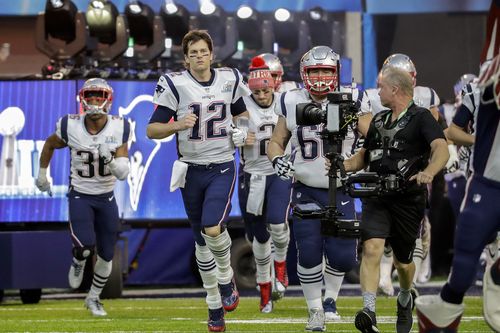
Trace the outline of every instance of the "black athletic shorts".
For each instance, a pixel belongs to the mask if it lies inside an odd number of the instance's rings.
[[[391,196],[376,198],[369,198],[363,199],[361,229],[361,239],[364,241],[373,238],[381,238],[386,239],[391,246],[398,261],[405,264],[411,263],[416,240],[418,237],[422,220],[425,212],[427,196],[426,192],[418,192],[416,193],[408,193],[395,196]]]

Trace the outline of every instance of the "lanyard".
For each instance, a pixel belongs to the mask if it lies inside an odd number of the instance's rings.
[[[412,99],[408,104],[406,108],[403,110],[394,123],[391,123],[391,126],[396,123],[405,115],[408,110],[412,105],[414,103]],[[392,115],[392,110],[391,113],[390,113],[386,116],[385,123],[389,120]]]

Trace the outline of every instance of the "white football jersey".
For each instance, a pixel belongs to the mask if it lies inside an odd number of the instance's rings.
[[[298,82],[292,81],[283,81],[280,86],[279,91],[280,93],[292,90],[293,89],[301,88],[301,86]]]
[[[97,134],[93,135],[87,131],[84,121],[85,115],[70,114],[59,119],[56,126],[56,135],[67,144],[70,149],[70,186],[78,192],[86,194],[95,195],[112,192],[116,181],[116,177],[111,172],[108,167],[99,156],[98,147],[101,144],[107,144],[112,152],[116,152],[117,148],[128,142],[130,134],[130,126],[129,121],[119,116],[107,115],[107,122],[103,129]]]
[[[274,114],[275,103],[279,100],[280,94],[275,92],[273,102],[268,108],[263,108],[258,105],[251,96],[244,97],[244,101],[250,114],[249,123],[249,131],[254,132],[256,137],[256,141],[254,145],[250,146],[243,146],[241,150],[241,161],[245,172],[252,174],[265,175],[269,175],[274,174],[274,170],[267,156],[267,147],[278,119],[278,115]]]
[[[416,105],[422,107],[429,109],[432,107],[436,107],[439,106],[440,102],[439,96],[437,94],[433,89],[428,87],[416,86],[414,89],[414,94],[413,99]],[[377,88],[366,89],[366,97],[369,100],[365,102],[370,104],[373,115],[378,113],[383,110],[387,110],[389,108],[382,106],[378,93],[379,89]]]
[[[198,120],[193,128],[177,132],[178,149],[181,161],[199,164],[221,163],[233,160],[235,149],[230,134],[230,128],[233,118],[230,111],[231,105],[241,97],[250,95],[250,91],[244,82],[238,70],[229,68],[218,68],[212,70],[212,79],[210,84],[205,86],[201,84],[187,71],[167,73],[159,79],[153,99],[153,103],[164,106],[176,111],[175,120],[185,117],[188,113],[193,113],[198,116]]]
[[[296,123],[296,105],[302,103],[311,103],[312,101],[308,91],[303,88],[292,90],[282,94],[279,101],[277,101],[275,109],[277,114],[286,118],[287,127],[291,134],[292,147],[297,150],[295,155],[294,162],[295,171],[294,178],[304,184],[308,186],[319,188],[328,188],[328,177],[326,176],[324,151],[323,142],[319,134],[323,130],[324,124],[309,126],[298,126]],[[349,127],[348,133],[342,145],[341,152],[344,155],[350,156],[356,147],[356,142],[359,136],[356,130]],[[362,98],[359,90],[354,88],[352,91],[352,98],[361,107],[358,116],[371,112],[366,98]],[[352,87],[341,87],[341,92],[350,92]],[[321,106],[325,110],[328,102],[326,99]]]

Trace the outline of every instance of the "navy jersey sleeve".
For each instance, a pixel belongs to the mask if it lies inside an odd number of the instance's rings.
[[[246,111],[247,110],[246,105],[242,97],[240,97],[237,101],[231,104],[231,114],[234,116],[236,116]]]
[[[176,113],[175,111],[165,106],[160,105],[159,104],[153,113],[149,121],[149,123],[168,123],[172,117],[174,117]]]
[[[473,120],[473,116],[469,109],[463,104],[458,108],[452,121],[453,123],[461,128],[466,128],[469,123],[469,122]]]
[[[430,143],[436,139],[440,138],[445,139],[445,136],[443,130],[438,122],[432,115],[429,111],[425,110],[424,112],[420,112],[419,116],[420,120],[419,128],[427,143],[431,144]]]

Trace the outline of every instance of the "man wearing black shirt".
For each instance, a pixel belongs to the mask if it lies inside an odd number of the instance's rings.
[[[449,157],[447,145],[443,131],[427,109],[416,106],[413,100],[413,91],[412,80],[408,73],[396,68],[386,68],[381,74],[379,85],[382,105],[390,109],[376,115],[372,121],[362,149],[350,159],[343,162],[347,172],[357,171],[368,167],[370,172],[375,172],[382,177],[396,174],[403,166],[413,164],[415,172],[405,183],[401,189],[385,193],[379,197],[363,199],[363,213],[361,227],[361,234],[363,248],[360,274],[364,308],[356,314],[355,325],[361,332],[380,332],[376,326],[375,305],[380,263],[386,241],[391,245],[395,256],[394,263],[398,272],[401,289],[397,300],[398,314],[396,326],[397,333],[406,333],[411,332],[413,299],[410,291],[415,271],[415,267],[412,258],[416,239],[418,235],[426,204],[426,184],[431,183],[435,175],[443,169]]]

